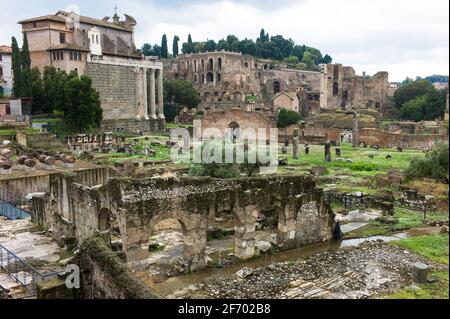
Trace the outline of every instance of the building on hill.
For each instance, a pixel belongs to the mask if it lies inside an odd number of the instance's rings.
[[[148,131],[157,131],[165,128],[165,120],[163,110],[163,64],[155,59],[143,57],[142,53],[136,49],[134,38],[134,30],[137,23],[133,17],[126,15],[123,22],[117,14],[110,18],[96,19],[62,11],[53,14],[19,21],[28,39],[32,66],[37,67],[43,72],[45,66],[53,66],[58,70],[69,72],[74,71],[81,75],[86,75],[92,78],[93,86],[99,91],[103,112],[103,130]]]
[[[223,110],[231,106],[249,110],[248,101],[250,96],[253,102],[252,109],[258,111],[274,111],[287,97],[279,94],[295,95],[300,92],[298,111],[306,118],[311,118],[318,114],[320,109],[339,108],[345,109],[360,108],[376,109],[381,111],[387,106],[388,90],[388,73],[380,72],[370,79],[365,76],[357,76],[353,68],[337,64],[321,65],[319,71],[312,71],[284,68],[273,68],[273,61],[261,59],[235,52],[216,51],[181,55],[174,60],[165,61],[168,71],[167,76],[191,81],[198,91],[202,99],[201,107],[206,111],[214,111]]]
[[[388,105],[389,85],[389,74],[386,72],[378,72],[373,77],[369,77],[364,74],[362,76],[356,75],[355,70],[351,67],[345,67],[340,64],[328,64],[327,69],[328,79],[327,77],[328,99],[327,103],[329,108],[339,108],[343,109],[362,108],[373,109],[382,113]]]
[[[11,47],[4,45],[0,46],[0,98],[4,96],[10,96],[12,91],[13,83],[13,79],[11,61],[11,57],[12,51]]]

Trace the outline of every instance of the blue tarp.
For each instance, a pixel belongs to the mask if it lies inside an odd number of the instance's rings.
[[[0,201],[0,216],[4,216],[11,220],[22,219],[24,219],[30,217],[30,214],[16,207],[15,207],[9,203],[4,202]]]

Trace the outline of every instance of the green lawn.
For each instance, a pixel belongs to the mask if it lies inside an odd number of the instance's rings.
[[[449,235],[435,235],[431,236],[413,237],[390,243],[391,245],[395,245],[421,255],[433,261],[447,265],[449,264]],[[415,287],[408,287],[387,297],[390,299],[449,299],[449,273],[447,268],[446,270],[433,271],[428,277],[437,279],[434,283],[418,285]]]
[[[431,260],[439,263],[449,265],[449,235],[432,235],[430,236],[424,236],[407,238],[399,241],[393,242],[391,244],[398,246],[424,256],[425,257]]]

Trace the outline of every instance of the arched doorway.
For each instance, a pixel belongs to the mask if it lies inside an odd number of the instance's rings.
[[[273,88],[274,94],[280,93],[281,91],[281,83],[279,81],[275,81],[273,84]]]
[[[228,126],[228,127],[231,131],[231,138],[233,141],[233,143],[236,142],[237,138],[239,138],[241,134],[241,132],[240,125],[236,122],[231,122]]]
[[[333,87],[333,96],[338,96],[339,92],[339,84],[336,82],[334,82]]]

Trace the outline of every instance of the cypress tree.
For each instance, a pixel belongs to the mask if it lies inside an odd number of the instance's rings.
[[[12,70],[14,79],[13,80],[13,96],[16,98],[21,98],[22,96],[22,82],[21,61],[21,55],[16,38],[12,36]]]
[[[167,37],[165,33],[162,37],[161,48],[161,54],[162,58],[168,58],[168,48]]]
[[[31,97],[32,95],[32,85],[33,79],[32,81],[31,66],[31,60],[27,37],[26,33],[24,33],[22,50],[21,53],[21,64],[22,80],[21,78],[22,84],[21,83],[22,89],[22,96],[20,97]]]
[[[188,36],[188,44],[192,45],[193,43],[192,38],[190,33]]]
[[[178,44],[180,39],[178,39],[180,38],[176,35],[173,40],[173,57],[176,58],[179,54],[179,44]]]

